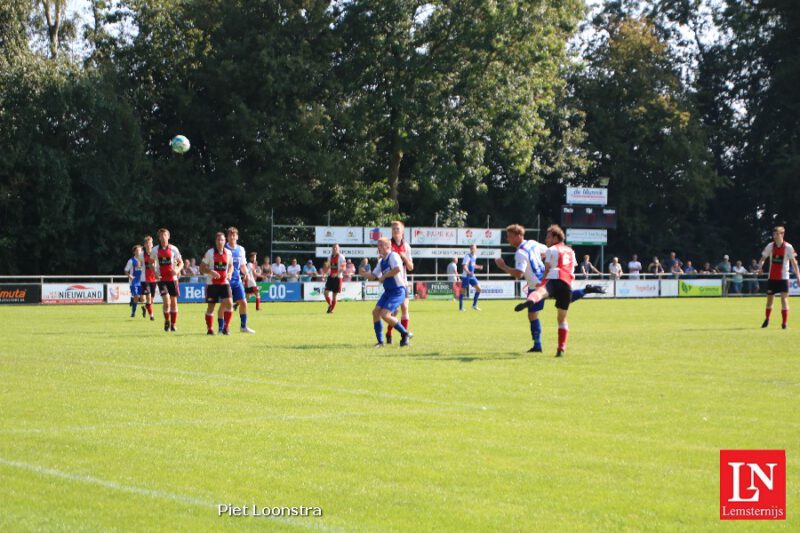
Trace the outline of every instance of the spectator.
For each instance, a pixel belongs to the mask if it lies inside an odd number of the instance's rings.
[[[269,256],[266,256],[262,264],[261,269],[262,281],[268,282],[272,282],[273,275],[271,263]]]
[[[744,274],[747,274],[747,269],[742,265],[742,261],[737,260],[735,265],[732,269],[733,275],[730,288],[732,293],[737,294],[742,294],[743,278]]]
[[[709,262],[705,262],[703,267],[699,273],[699,274],[703,275],[707,275],[715,273],[714,272],[711,267]]]
[[[351,259],[347,259],[345,269],[343,275],[343,282],[351,282],[356,272],[356,268]]]
[[[292,258],[290,264],[286,269],[286,280],[290,282],[296,282],[300,280],[301,268],[296,258]]]
[[[453,292],[454,300],[457,295],[457,283],[459,282],[458,275],[458,261],[457,257],[453,257],[451,262],[448,264],[447,269],[448,282],[450,285]]]
[[[724,254],[723,260],[719,262],[716,266],[715,271],[724,274],[729,274],[732,270],[732,266],[729,260],[729,256]]]
[[[608,267],[610,279],[617,280],[621,278],[623,273],[622,266],[619,262],[618,257],[614,257]]]
[[[633,254],[631,260],[628,264],[629,274],[630,279],[640,279],[640,276],[642,268],[641,262],[639,262],[637,254]]]
[[[362,279],[367,279],[363,276],[362,272],[371,272],[371,269],[368,258],[362,258],[358,268],[359,276]]]
[[[583,261],[580,265],[580,271],[583,275],[585,279],[589,279],[589,276],[594,273],[597,274],[601,274],[601,272],[591,263],[589,255],[584,255]]]
[[[662,276],[665,272],[663,266],[657,256],[654,256],[652,262],[648,266],[648,272],[656,276]]]
[[[281,262],[281,257],[276,255],[275,261],[272,265],[272,274],[275,281],[285,281],[287,273],[286,265]]]
[[[683,264],[681,260],[677,258],[677,254],[674,251],[670,253],[670,257],[666,263],[666,269],[672,272],[673,267],[676,262],[682,269],[683,265]]]
[[[302,268],[302,276],[301,280],[306,282],[314,280],[317,276],[317,270],[313,263],[313,260],[308,260],[306,264]]]
[[[694,278],[696,273],[697,273],[696,269],[693,267],[692,262],[691,260],[687,260],[685,269],[684,270],[684,278],[686,279],[690,279]]]
[[[759,266],[758,260],[752,258],[751,264],[749,268],[749,274],[746,285],[746,292],[750,294],[755,294],[759,292],[759,283],[758,278],[763,272]]]
[[[676,260],[672,260],[672,265],[670,271],[674,279],[679,279],[682,274],[684,274],[684,270],[681,268],[681,264],[680,261]]]

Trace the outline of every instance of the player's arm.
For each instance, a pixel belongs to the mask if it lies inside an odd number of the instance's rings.
[[[212,279],[218,279],[219,275],[211,266],[213,263],[213,252],[209,250],[204,256],[202,260],[199,268],[201,273],[211,276]]]
[[[590,263],[590,268],[592,272],[597,274],[601,274],[601,273],[594,265]]]
[[[234,270],[234,266],[232,254],[228,254],[228,262],[226,272],[226,278],[229,282],[232,277]],[[243,279],[247,279],[246,268],[245,269],[245,278]]]
[[[401,266],[396,266],[384,274],[377,278],[377,280],[381,282],[385,280],[386,279],[393,277],[397,275],[401,272],[402,268]]]
[[[124,269],[124,272],[128,275],[129,281],[133,281],[133,264],[131,259],[129,259]]]
[[[403,253],[399,254],[403,264],[405,266],[406,270],[410,272],[414,270],[414,265],[413,261],[411,257],[411,252],[410,248],[406,243],[405,247],[405,251]]]
[[[517,267],[515,268],[508,266],[502,258],[503,257],[496,258],[495,261],[496,266],[504,272],[508,274],[516,279],[521,279],[524,275],[524,271],[519,269],[518,261],[516,261],[516,255],[515,258],[515,263],[517,263]]]
[[[157,248],[152,248],[150,255],[150,259],[151,259],[149,263],[148,268],[150,268],[153,273],[156,280],[160,280],[160,268],[159,270],[158,265]]]
[[[180,254],[177,248],[173,246],[173,255],[175,263],[175,274],[180,275],[184,267],[184,263]]]

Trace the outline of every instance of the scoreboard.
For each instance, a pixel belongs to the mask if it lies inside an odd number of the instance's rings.
[[[609,229],[616,229],[617,223],[617,216],[616,209],[603,206],[573,205],[564,205],[561,209],[561,226],[565,228]]]

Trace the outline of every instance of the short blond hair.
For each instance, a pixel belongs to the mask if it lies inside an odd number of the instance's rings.
[[[565,235],[563,230],[558,224],[553,224],[547,228],[547,233],[558,239],[562,244],[565,240]]]
[[[519,224],[512,224],[506,227],[506,233],[522,236],[524,236],[525,230],[524,226],[523,226]]]
[[[389,238],[385,237],[382,237],[377,240],[378,245],[382,243],[387,245],[391,245],[391,242]]]

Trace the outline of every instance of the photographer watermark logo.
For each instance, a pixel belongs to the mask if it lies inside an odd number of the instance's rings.
[[[720,450],[720,520],[786,520],[786,457],[785,450]]]

